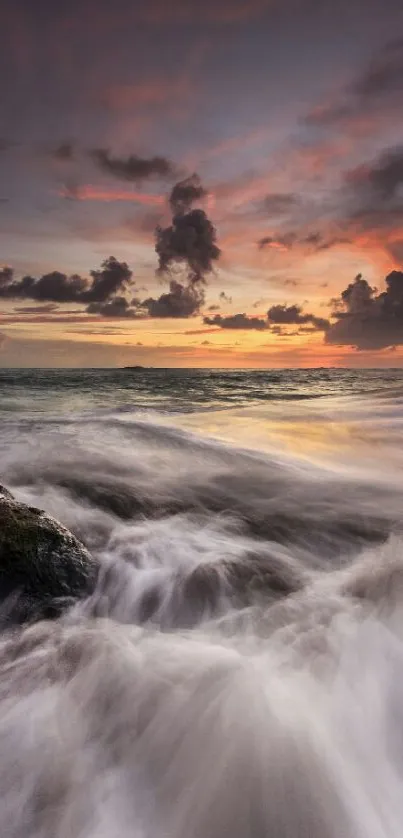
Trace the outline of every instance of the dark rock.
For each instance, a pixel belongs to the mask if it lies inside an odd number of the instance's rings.
[[[16,624],[58,617],[68,606],[93,592],[98,573],[98,564],[81,543],[63,526],[44,512],[16,501],[4,487],[0,486],[0,626]]]

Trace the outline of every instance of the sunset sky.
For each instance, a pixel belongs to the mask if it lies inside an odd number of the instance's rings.
[[[400,366],[403,362],[403,8],[401,0],[247,0],[3,0],[1,10],[0,243],[0,366],[111,366],[128,364],[219,367]]]

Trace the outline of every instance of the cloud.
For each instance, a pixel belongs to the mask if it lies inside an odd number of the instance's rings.
[[[353,188],[361,193],[367,193],[369,200],[376,200],[384,202],[389,202],[396,198],[403,184],[403,146],[399,146],[394,148],[383,151],[380,156],[371,163],[362,165],[348,172],[346,176],[346,180]]]
[[[260,250],[265,248],[265,247],[274,243],[275,241],[273,237],[271,236],[265,236],[260,239],[259,239],[257,243]]]
[[[351,238],[346,235],[330,235],[326,233],[315,231],[303,234],[293,231],[289,231],[281,235],[275,236],[265,236],[258,240],[257,245],[259,250],[263,250],[267,247],[280,250],[289,250],[295,247],[306,248],[315,252],[325,251],[342,244],[347,244],[351,242]]]
[[[196,315],[204,303],[204,289],[197,283],[185,285],[173,279],[169,282],[169,290],[156,298],[150,297],[144,300],[136,298],[129,300],[122,294],[132,289],[132,273],[126,262],[120,262],[111,256],[101,264],[101,269],[90,272],[90,280],[79,276],[68,276],[56,271],[37,278],[27,276],[15,281],[12,269],[7,266],[0,271],[0,298],[13,300],[18,299],[31,299],[37,301],[50,301],[47,305],[16,309],[21,313],[29,316],[29,323],[35,317],[37,322],[51,322],[52,315],[57,309],[57,304],[74,302],[86,308],[63,313],[54,318],[54,322],[69,322],[72,314],[82,316],[84,310],[88,314],[106,318],[125,319],[168,318],[187,318]],[[19,318],[13,315],[12,322],[20,322]]]
[[[228,304],[232,304],[232,297],[228,295],[223,291],[219,293],[219,299],[223,302]]]
[[[342,233],[341,237],[337,236],[335,242],[343,240],[345,231],[350,239],[356,233],[362,231],[374,232],[400,230],[403,210],[403,145],[383,150],[376,158],[347,171],[344,175],[343,187],[340,196],[340,218],[338,223]]]
[[[54,159],[63,162],[71,162],[74,158],[74,154],[75,150],[73,142],[63,142],[52,150],[51,154]]]
[[[249,316],[244,313],[225,316],[217,314],[212,317],[205,316],[202,321],[207,325],[227,329],[264,330],[272,329],[273,333],[281,335],[288,334],[281,328],[286,325],[295,325],[299,327],[305,327],[305,329],[299,329],[297,333],[302,333],[309,328],[309,331],[327,331],[330,325],[328,320],[317,316],[311,313],[304,313],[300,305],[274,305],[267,311],[267,319],[254,316]]]
[[[213,269],[214,262],[219,259],[220,251],[216,243],[216,230],[203,209],[192,209],[193,204],[201,199],[206,194],[197,175],[191,177],[178,183],[173,188],[169,200],[173,214],[172,225],[165,228],[157,227],[155,249],[158,256],[159,264],[158,270],[160,274],[169,273],[175,265],[184,267],[187,271],[189,284],[204,282],[207,276]]]
[[[101,148],[91,150],[90,155],[94,161],[102,171],[116,178],[127,181],[132,181],[138,183],[153,178],[165,178],[175,176],[176,169],[172,163],[166,157],[156,156],[149,158],[143,158],[136,155],[131,155],[126,158],[113,157],[108,149]]]
[[[100,187],[93,186],[88,184],[79,186],[73,183],[63,185],[59,193],[62,197],[71,200],[102,202],[131,202],[145,205],[156,206],[164,206],[164,197],[161,195],[143,193],[136,191],[110,190]]]
[[[383,46],[359,75],[343,89],[339,98],[335,102],[316,108],[308,114],[305,120],[308,125],[325,128],[355,120],[361,115],[368,114],[373,110],[377,111],[379,117],[379,109],[383,103],[386,107],[395,101],[400,107],[401,95],[403,88],[403,39],[390,42]]]
[[[240,313],[229,316],[222,316],[218,314],[213,317],[204,317],[203,322],[207,325],[215,326],[225,329],[254,330],[258,330],[259,331],[268,329],[269,325],[267,321],[263,319],[254,316],[250,317],[244,313]]]
[[[271,193],[266,196],[263,201],[262,208],[267,215],[276,216],[286,214],[296,206],[299,202],[298,197],[292,193]]]
[[[137,309],[132,307],[129,301],[125,298],[121,296],[116,296],[111,301],[102,303],[96,302],[90,303],[87,309],[88,313],[97,313],[104,317],[115,318],[129,318],[134,319],[139,316]]]
[[[203,290],[191,285],[185,286],[173,279],[170,283],[170,288],[169,292],[163,293],[158,299],[150,298],[141,303],[141,307],[145,308],[150,318],[188,318],[198,313],[204,301]]]
[[[120,291],[130,285],[132,277],[132,273],[125,262],[119,262],[114,257],[110,257],[102,263],[100,270],[90,271],[91,280],[76,275],[68,276],[58,271],[54,271],[37,278],[26,276],[19,280],[15,280],[12,269],[8,266],[0,270],[0,298],[11,299],[27,299],[60,303],[69,303],[74,302],[83,304],[98,303],[104,303],[111,300]]]
[[[377,98],[382,95],[396,92],[400,93],[403,87],[403,39],[388,42],[372,60],[361,76],[352,84],[351,91],[355,96],[362,99],[373,98]]]
[[[290,249],[296,242],[298,237],[296,233],[292,231],[276,236],[265,236],[258,240],[257,244],[259,249],[261,250],[267,247],[272,247],[275,249],[279,249],[283,250]]]
[[[326,331],[329,327],[329,322],[327,319],[318,317],[310,313],[304,313],[299,305],[292,305],[288,306],[279,304],[271,307],[267,314],[269,322],[273,324],[286,325],[294,324],[299,325],[306,324],[310,324],[318,331]]]
[[[321,233],[313,232],[300,239],[300,243],[309,245],[315,248],[317,248],[322,245],[323,238]]]
[[[175,184],[171,192],[169,200],[173,216],[182,215],[190,211],[194,203],[199,202],[208,195],[202,184],[199,177],[196,173]]]
[[[327,198],[314,207],[316,222],[311,212],[309,229],[298,211],[290,221],[295,228],[284,231],[269,232],[257,242],[258,250],[291,251],[300,250],[304,253],[321,253],[345,246],[357,244],[361,247],[372,247],[383,248],[399,265],[402,261],[400,247],[403,212],[403,144],[385,148],[376,155],[340,173],[339,186],[334,189],[331,200]]]
[[[120,262],[113,257],[110,257],[103,262],[100,270],[92,271],[90,273],[92,280],[90,286],[83,294],[83,300],[90,303],[95,302],[102,303],[108,301],[123,289],[128,287],[132,279],[132,273],[126,262]]]
[[[48,303],[48,304],[37,306],[15,307],[14,311],[20,314],[31,314],[50,313],[58,311],[58,305],[54,303]],[[76,309],[73,313],[77,313]]]
[[[370,286],[362,275],[358,275],[353,282],[349,284],[335,303],[335,310],[333,314],[337,321],[330,326],[326,334],[326,342],[330,344],[354,346],[362,350],[380,349],[403,344],[403,271],[394,271],[385,278],[386,290],[380,293]]]
[[[12,270],[7,268],[0,272],[0,297],[10,299],[29,299],[41,301],[50,301],[60,303],[68,303],[82,300],[81,296],[85,291],[87,284],[85,279],[75,275],[69,277],[62,273],[55,271],[38,278],[30,276],[25,276],[20,280],[14,280]]]
[[[13,269],[9,266],[3,266],[3,268],[0,268],[0,296],[1,294],[1,288],[5,286],[13,281]]]
[[[132,272],[126,263],[110,257],[104,261],[99,269],[90,272],[90,278],[84,278],[78,275],[69,276],[58,271],[51,272],[38,278],[26,276],[19,280],[15,279],[11,267],[4,267],[0,272],[0,298],[13,300],[24,299],[53,304],[76,303],[85,306],[87,314],[116,319],[157,318],[187,318],[197,314],[204,303],[204,284],[207,274],[213,269],[213,262],[219,258],[220,252],[216,244],[216,230],[202,209],[192,209],[192,204],[205,195],[205,191],[196,175],[173,186],[169,203],[176,214],[170,227],[156,230],[156,249],[159,259],[158,272],[170,275],[169,290],[156,298],[150,297],[144,300],[128,298],[128,291],[133,288]],[[180,282],[171,275],[175,265],[184,266],[187,276],[187,283]],[[50,316],[53,308],[34,313],[37,317]]]

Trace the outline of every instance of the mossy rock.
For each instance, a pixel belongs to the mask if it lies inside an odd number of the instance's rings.
[[[0,485],[0,626],[56,617],[77,600],[87,596],[94,590],[98,572],[98,564],[82,544],[64,527],[45,512],[18,502]]]

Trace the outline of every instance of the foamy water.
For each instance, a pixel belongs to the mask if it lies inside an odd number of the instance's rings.
[[[403,485],[402,432],[403,377],[400,372],[360,373],[296,372],[285,374],[191,374],[174,380],[149,373],[117,381],[116,374],[49,374],[3,374],[1,480],[20,499],[45,509],[73,530],[100,559],[102,568],[97,591],[58,622],[41,624],[2,638],[0,645],[0,834],[12,838],[254,838],[401,838],[403,827],[403,578],[402,533]]]

